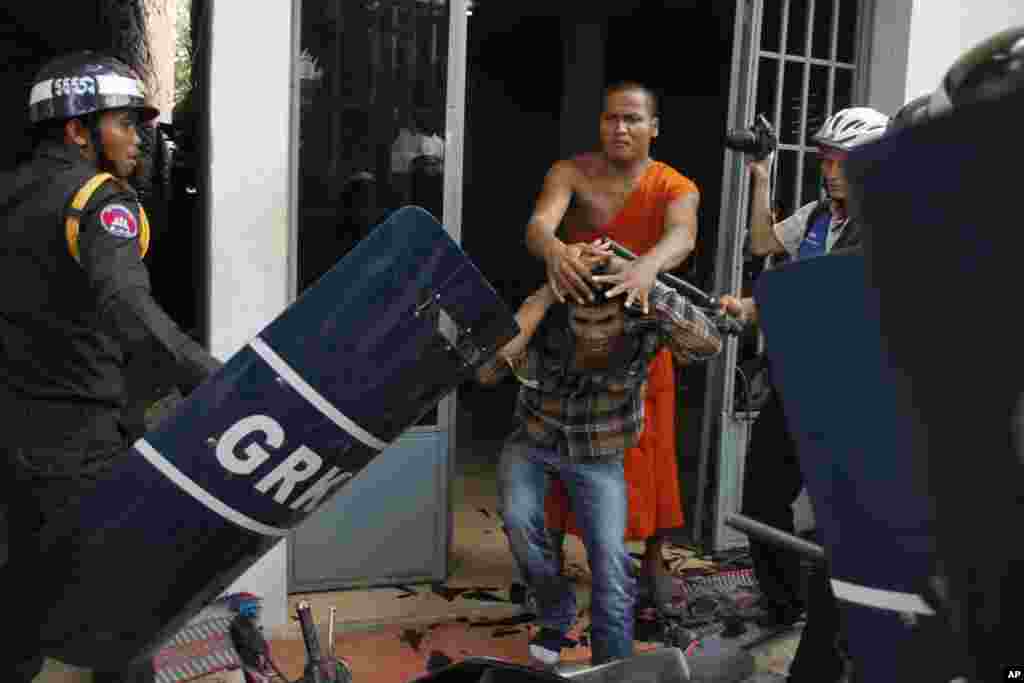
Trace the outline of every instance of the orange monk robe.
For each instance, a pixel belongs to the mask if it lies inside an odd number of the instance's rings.
[[[638,446],[627,450],[624,462],[629,511],[626,534],[627,540],[645,540],[657,531],[681,527],[684,523],[676,455],[676,394],[672,358],[668,349],[662,349],[651,364],[645,400],[645,420]],[[652,161],[618,214],[603,227],[568,226],[567,243],[591,241],[606,235],[636,254],[642,254],[653,248],[663,236],[667,204],[697,189],[696,185],[666,164]],[[546,502],[546,520],[548,528],[563,530],[579,535],[566,490],[560,480],[554,480]]]

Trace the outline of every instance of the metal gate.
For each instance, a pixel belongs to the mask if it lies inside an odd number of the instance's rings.
[[[728,129],[749,127],[756,114],[764,113],[778,133],[776,196],[782,203],[784,216],[819,196],[822,190],[813,146],[808,147],[808,139],[830,113],[863,101],[865,88],[861,65],[866,63],[872,0],[737,0]],[[737,363],[741,361],[737,339],[729,339],[721,361],[709,367],[709,389],[705,398],[704,452],[695,525],[710,534],[709,545],[716,551],[746,544],[746,538],[723,524],[724,515],[740,510],[749,429],[756,414],[737,410],[734,398]],[[714,292],[737,292],[741,284],[747,240],[750,193],[743,155],[726,149]],[[710,507],[703,502],[705,490],[713,496]],[[703,515],[710,508],[711,524],[703,524]]]

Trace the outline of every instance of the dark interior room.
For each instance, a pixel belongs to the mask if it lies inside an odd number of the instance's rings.
[[[544,281],[544,266],[527,252],[524,232],[547,169],[560,157],[596,149],[600,92],[579,95],[598,101],[590,110],[565,102],[567,91],[572,93],[574,74],[585,73],[598,92],[604,85],[625,80],[642,82],[658,94],[660,102],[660,131],[651,156],[672,166],[697,184],[701,193],[697,250],[676,273],[702,288],[711,287],[720,204],[733,32],[733,6],[688,1],[669,3],[619,3],[615,8],[530,2],[516,4],[514,9],[503,3],[479,2],[469,20],[464,211],[462,234],[463,246],[513,308]],[[500,440],[512,429],[516,385],[507,382],[496,388],[481,389],[471,385],[460,387],[459,456],[462,461],[494,461]],[[692,520],[705,378],[704,367],[679,371],[680,390],[678,422],[680,474],[686,517]],[[596,54],[583,53],[569,58],[564,46],[580,23],[600,27]]]

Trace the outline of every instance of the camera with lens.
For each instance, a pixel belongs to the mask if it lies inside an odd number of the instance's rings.
[[[777,148],[778,140],[771,125],[763,114],[759,114],[751,128],[732,131],[727,134],[725,144],[727,148],[752,156],[757,161],[765,159]]]

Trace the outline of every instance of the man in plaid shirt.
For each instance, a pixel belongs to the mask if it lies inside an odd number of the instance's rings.
[[[492,385],[512,373],[521,384],[516,413],[522,425],[507,439],[499,466],[501,510],[511,549],[526,582],[537,597],[539,633],[530,643],[530,656],[547,667],[558,663],[566,634],[576,619],[575,593],[559,567],[545,527],[545,498],[551,475],[560,477],[567,489],[582,533],[592,577],[592,610],[591,643],[594,665],[631,656],[633,652],[633,604],[636,590],[624,538],[627,520],[627,499],[623,465],[625,450],[636,445],[643,426],[644,397],[649,365],[660,348],[667,346],[682,366],[711,359],[721,351],[722,339],[714,324],[680,294],[659,282],[651,289],[647,311],[626,310],[622,296],[606,299],[602,291],[619,283],[630,262],[611,255],[603,245],[576,245],[594,271],[591,284],[597,295],[593,304],[560,304],[547,283],[527,299],[515,315],[522,331],[478,372],[479,382]]]

